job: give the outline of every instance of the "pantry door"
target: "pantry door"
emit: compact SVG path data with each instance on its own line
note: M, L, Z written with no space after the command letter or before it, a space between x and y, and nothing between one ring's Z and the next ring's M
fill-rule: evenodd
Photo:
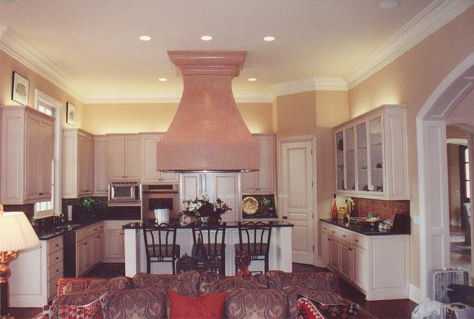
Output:
M294 226L292 230L292 250L293 262L309 264L313 264L314 247L315 247L313 235L314 219L314 196L313 182L314 176L313 150L315 143L313 137L305 137L301 138L283 139L279 140L279 163L280 179L279 196L278 196L282 217L286 217Z

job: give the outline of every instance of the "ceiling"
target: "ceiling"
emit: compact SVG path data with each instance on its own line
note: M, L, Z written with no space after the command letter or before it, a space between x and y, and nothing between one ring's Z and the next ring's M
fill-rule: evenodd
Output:
M248 54L241 77L234 79L233 87L236 97L265 98L270 86L292 81L316 77L331 77L342 78L351 85L357 78L359 69L372 61L381 50L404 36L428 15L446 10L449 0L401 0L402 5L392 10L381 10L378 0L238 0L37 0L0 0L0 26L8 27L6 32L28 44L51 65L68 80L68 88L87 102L113 97L117 100L144 97L175 97L181 95L182 81L176 76L167 56L167 50L246 50ZM138 38L141 34L152 36L151 42L142 42ZM269 35L276 36L275 42L263 42L263 37ZM212 35L214 39L208 42L200 41L201 35ZM168 82L158 82L159 77L166 77ZM249 77L257 77L257 82L248 82Z

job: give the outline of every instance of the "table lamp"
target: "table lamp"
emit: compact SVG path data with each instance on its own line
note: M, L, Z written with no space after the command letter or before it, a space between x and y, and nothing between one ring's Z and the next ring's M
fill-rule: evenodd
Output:
M0 318L9 318L8 303L8 279L10 276L11 272L9 268L9 263L17 257L20 250L37 247L40 245L39 239L30 223L23 212L3 212L3 205L0 205L0 283L1 307Z

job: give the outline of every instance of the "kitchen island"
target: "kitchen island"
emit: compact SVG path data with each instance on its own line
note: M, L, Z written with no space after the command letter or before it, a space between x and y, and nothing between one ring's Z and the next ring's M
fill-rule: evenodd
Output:
M282 222L275 221L273 225L270 243L269 262L269 269L281 270L287 272L292 272L292 238L291 234L293 225L287 222L281 221ZM143 235L143 230L144 224L140 223L130 223L123 226L125 234L125 272L126 276L132 277L137 273L146 272L146 262L145 247ZM239 243L238 222L227 222L227 226L225 240L226 247L225 254L225 275L235 275L236 271L234 261L235 256L234 245ZM185 254L191 256L193 241L192 227L188 226L177 226L177 237L176 242L180 247L181 257ZM152 263L151 269L151 273L172 273L171 263ZM255 271L264 271L263 261L252 261L248 270Z

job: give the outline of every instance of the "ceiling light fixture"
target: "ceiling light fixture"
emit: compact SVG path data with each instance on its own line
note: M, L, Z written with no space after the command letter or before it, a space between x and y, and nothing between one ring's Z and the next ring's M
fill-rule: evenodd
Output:
M271 42L275 40L275 37L273 36L266 36L262 39L264 39L264 41L269 42Z
M396 8L400 6L401 4L401 2L397 0L386 0L379 3L379 7L383 10L388 10Z
M151 39L151 37L146 35L143 35L139 37L140 40L146 42L150 41Z
M167 78L159 78L157 79L161 82L166 82L167 80Z
M201 40L204 41L210 41L214 38L212 36L208 35L203 35L202 37L201 35Z
M253 82L257 81L257 79L255 78L248 78L248 81Z

